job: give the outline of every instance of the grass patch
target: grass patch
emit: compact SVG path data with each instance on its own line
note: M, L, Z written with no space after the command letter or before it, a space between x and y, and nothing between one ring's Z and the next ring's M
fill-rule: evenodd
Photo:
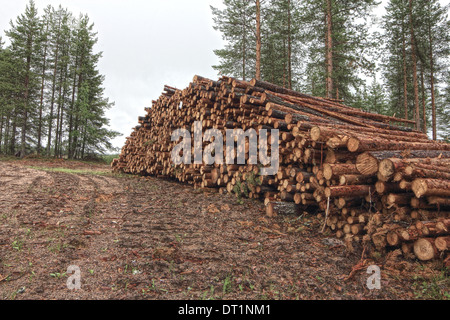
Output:
M107 164L110 165L112 163L113 159L119 158L119 154L116 154L112 155L105 155L101 156L102 160Z
M97 170L79 169L59 168L52 168L36 166L27 166L28 168L49 172L58 172L70 174L94 175L113 176L115 176L115 174L108 170Z
M10 156L0 155L0 161L17 161L21 159L13 156Z
M450 300L450 294L449 290L450 286L450 279L449 274L450 270L448 268L444 268L440 273L430 278L425 278L421 276L415 276L413 286L415 293L415 297L418 299L441 300Z
M85 160L81 159L70 159L64 158L64 161L68 161L81 162L94 165L103 164L111 165L113 159L119 158L119 154L113 154L111 155L98 155L93 158L86 158ZM0 161L12 161L33 160L45 162L47 161L50 162L54 161L59 158L56 158L51 156L39 155L30 155L23 158L16 157L12 155L0 155Z

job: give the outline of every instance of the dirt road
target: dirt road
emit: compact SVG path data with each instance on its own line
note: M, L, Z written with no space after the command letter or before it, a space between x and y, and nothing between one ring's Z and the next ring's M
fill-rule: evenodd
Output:
M264 216L263 204L249 199L241 206L231 194L226 196L195 190L191 187L153 178L142 178L109 174L108 166L70 162L30 161L0 161L0 299L268 299L410 299L415 297L414 280L411 274L418 275L417 270L434 270L432 265L420 266L415 262L402 262L391 255L376 261L366 260L350 280L345 280L361 259L361 248L350 254L342 244L318 233L321 221L312 216L280 216L270 219ZM369 290L366 285L368 266L374 263L382 267L380 290ZM67 283L69 266L77 266L81 273L79 290L68 290Z

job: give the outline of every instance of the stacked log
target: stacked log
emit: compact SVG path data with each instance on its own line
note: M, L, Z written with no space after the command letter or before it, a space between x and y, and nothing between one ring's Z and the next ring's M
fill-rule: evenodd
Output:
M201 188L263 200L270 216L283 212L318 212L325 217L324 228L349 242L369 242L378 248L400 247L406 255L413 253L421 260L437 258L448 253L450 198L450 144L428 140L427 134L408 128L414 121L371 113L346 106L336 101L306 95L259 80L243 81L229 77L221 77L217 82L196 75L187 88L180 90L166 85L160 98L154 101L126 141L119 158L113 161L112 166L115 171L169 178ZM279 129L279 170L275 175L259 176L261 165L218 162L211 165L195 162L193 150L197 147L205 149L211 141L203 141L201 146L192 145L191 159L176 166L171 160L172 151L179 141L172 141L171 134L180 127L189 131L192 140L209 129L216 129L223 133L224 150L226 141L225 129L254 129L258 136L260 129ZM249 141L239 150L249 159Z

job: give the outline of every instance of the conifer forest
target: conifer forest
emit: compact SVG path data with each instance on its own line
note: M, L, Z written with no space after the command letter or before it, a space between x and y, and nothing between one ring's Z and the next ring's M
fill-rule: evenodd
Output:
M155 304L143 304L147 312L176 318L182 316L214 317L253 316L278 319L296 316L308 306L323 312L316 304L297 304L299 300L450 300L450 0L20 0L2 2L0 12L0 300L154 300ZM397 308L404 318L418 308Z

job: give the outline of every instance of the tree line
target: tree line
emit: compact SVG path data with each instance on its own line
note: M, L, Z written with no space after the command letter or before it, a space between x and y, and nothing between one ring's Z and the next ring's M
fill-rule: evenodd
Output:
M93 30L94 25L86 14L76 17L70 12L60 6L56 8L49 6L45 8L43 14L39 14L34 2L30 0L24 12L15 21L11 20L9 29L4 32L10 43L7 47L0 37L0 153L9 155L13 154L23 156L32 152L47 156L66 157L74 159L81 158L115 149L109 141L120 134L108 129L109 120L105 117L105 112L114 105L104 95L103 81L105 77L100 74L97 66L102 54L93 51L98 38Z
M449 7L441 5L438 0L388 0L382 19L374 16L374 10L382 4L374 0L223 0L223 9L211 7L214 21L214 28L220 32L225 42L225 47L214 51L220 61L214 67L219 73L245 79L256 78L314 95L344 102L349 105L369 111L415 120L415 128L428 133L435 139L450 140L450 66L449 62L450 44L450 22L448 18Z

